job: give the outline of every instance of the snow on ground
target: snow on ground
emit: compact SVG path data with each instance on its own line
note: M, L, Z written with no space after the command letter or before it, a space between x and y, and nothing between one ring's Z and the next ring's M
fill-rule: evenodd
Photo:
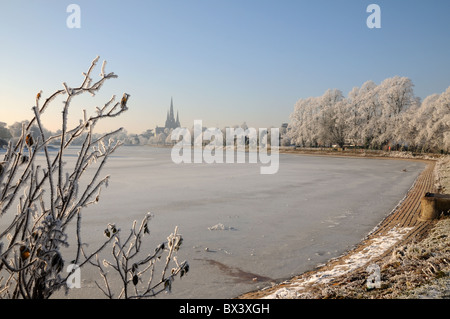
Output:
M419 248L428 251L435 255L442 254L442 258L446 261L441 270L446 275L441 278L436 279L425 285L419 287L403 295L404 298L437 299L446 299L450 298L450 261L449 257L450 237L450 219L446 218L438 222L429 237L422 242L418 244ZM436 163L435 169L436 185L443 193L448 194L450 193L450 156L447 155L440 158Z
M438 189L440 189L442 193L445 193L449 194L450 192L450 156L448 155L440 158L436 163L434 174L436 179L436 185Z
M271 299L278 298L285 299L298 298L306 286L317 283L326 284L338 277L349 273L367 264L372 260L380 256L396 243L400 241L412 228L405 227L403 228L395 228L390 230L387 235L375 238L370 245L369 245L362 250L350 255L346 259L344 264L340 264L335 266L329 270L319 272L303 280L299 280L288 286L280 289L269 295L264 297L264 299Z

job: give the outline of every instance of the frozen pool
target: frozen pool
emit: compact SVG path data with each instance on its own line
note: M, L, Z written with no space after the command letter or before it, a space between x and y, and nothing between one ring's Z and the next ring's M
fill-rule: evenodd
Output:
M86 209L83 216L83 239L93 249L104 239L103 231L108 222L114 222L125 232L133 220L139 220L149 211L156 215L150 224L151 235L148 246L152 250L178 226L184 238L184 244L178 254L179 261L188 260L191 269L187 276L174 282L173 293L162 298L231 298L245 292L266 286L311 269L317 265L342 254L356 244L376 226L402 199L418 175L425 168L425 163L399 160L322 157L281 154L278 174L260 175L259 164L175 164L171 161L170 149L146 147L120 147L110 160L102 175L111 174L110 186L102 191L99 204ZM98 298L103 296L93 282L100 277L89 269L82 269L82 289L72 289L68 297Z

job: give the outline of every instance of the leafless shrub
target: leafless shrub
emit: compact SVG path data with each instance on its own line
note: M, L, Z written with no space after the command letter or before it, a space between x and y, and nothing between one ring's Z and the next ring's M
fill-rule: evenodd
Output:
M98 262L98 253L111 243L115 264L109 263L122 276L124 287L120 297L129 298L128 285L140 280L142 275L151 269L154 259L167 252L166 264L161 281L139 294L135 293L134 297L155 296L162 290L154 290L163 284L167 288L174 276L179 273L184 274L189 269L186 261L178 265L174 254L181 244L181 237L176 231L168 241L167 248L159 247L155 253L135 263L130 263L140 250L142 237L147 228L148 216L137 231L134 224L130 235L123 243L120 239L120 230L111 231L102 245L90 253L86 252L81 237L81 213L84 208L99 201L100 190L108 184L109 176L101 178L100 174L110 155L120 146L120 142L113 143L109 138L123 129L118 129L95 138L93 133L96 125L100 120L119 116L128 109L127 104L130 95L124 93L121 100L116 102L114 96L101 107L97 107L94 114L89 116L85 109L78 125L68 128L68 111L72 101L77 96L87 93L95 95L107 80L118 77L113 72L105 73L106 61L102 64L99 80L93 81L91 75L100 57L96 57L91 64L87 72L83 73L83 80L80 86L73 88L63 82L63 89L56 91L41 104L42 92L37 93L36 104L32 109L34 116L30 122L22 127L22 133L16 145L10 142L0 167L0 298L49 298L57 291L64 287L68 293L67 280L71 274L62 271L68 260L81 267L89 263L95 264L102 268ZM41 117L54 99L59 96L64 98L60 134L46 137L42 124ZM65 156L68 152L68 148L76 138L84 138L73 168L65 167ZM76 226L76 243L69 243L67 230L70 224ZM75 256L64 257L60 248L75 245ZM59 149L55 152L51 152L48 147L49 143L59 141ZM34 137L31 133L31 125L38 125L40 135ZM176 265L171 275L165 276L167 268L174 260ZM113 297L113 292L102 289L108 297ZM41 151L44 155L44 164L38 158ZM92 175L86 173L89 167L93 171ZM13 213L12 206L17 206L17 212ZM105 272L101 273L107 283ZM144 269L137 268L146 265Z
M178 275L182 278L189 270L189 264L185 261L179 264L174 254L179 250L183 240L177 229L168 237L166 241L157 246L154 251L141 258L139 256L144 235L149 234L149 228L148 223L152 214L147 214L142 221L138 229L136 221L134 222L129 235L123 243L119 237L116 237L112 248L113 261L103 260L101 263L97 254L95 261L90 263L98 268L104 281L103 287L96 282L97 286L101 289L105 296L111 299L115 297L112 291L110 282L106 268L112 268L119 276L122 288L117 298L123 298L127 299L153 297L164 291L170 292L174 278ZM168 251L163 268L161 278L155 282L153 281L155 273L155 267L165 251ZM105 230L105 235L109 237L116 233L115 225L109 225ZM174 261L175 267L168 272L171 261Z

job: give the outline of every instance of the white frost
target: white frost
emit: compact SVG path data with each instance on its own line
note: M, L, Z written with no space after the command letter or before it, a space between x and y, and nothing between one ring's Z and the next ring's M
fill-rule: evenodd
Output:
M308 278L296 281L288 287L284 287L263 298L266 299L281 298L285 299L297 297L299 292L304 289L305 286L317 283L325 284L337 277L346 274L363 266L375 258L381 255L396 243L402 239L413 227L398 228L394 227L384 236L378 237L372 240L371 244L363 249L348 256L343 264L337 265L329 270L319 272Z
M207 228L211 231L216 230L235 230L235 228L227 226L223 225L225 224L219 223L215 225Z

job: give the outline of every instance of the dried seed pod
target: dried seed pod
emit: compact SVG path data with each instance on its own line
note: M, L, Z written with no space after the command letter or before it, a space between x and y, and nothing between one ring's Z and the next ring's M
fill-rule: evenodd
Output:
M126 108L126 106L128 99L130 95L126 93L124 93L121 101L121 106L122 108Z
M134 285L136 286L138 283L139 277L136 275L134 275L132 279Z
M34 143L32 136L29 134L26 136L26 140L25 141L28 146L31 147Z
M22 260L25 260L29 258L30 256L30 252L29 248L23 245L20 247L20 251L21 255L20 255Z
M181 278L186 274L189 272L189 265L186 261L181 267L182 267L180 271L180 278Z
M164 287L167 292L171 292L172 285L172 281L171 278L167 278L164 282Z
M149 234L150 232L147 224L148 223L144 224L144 234Z

